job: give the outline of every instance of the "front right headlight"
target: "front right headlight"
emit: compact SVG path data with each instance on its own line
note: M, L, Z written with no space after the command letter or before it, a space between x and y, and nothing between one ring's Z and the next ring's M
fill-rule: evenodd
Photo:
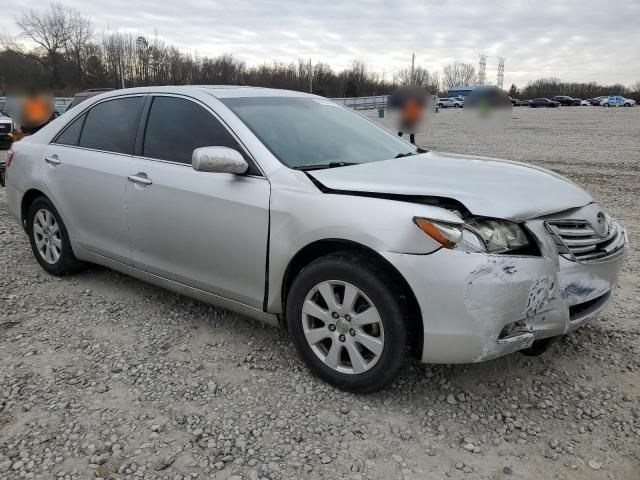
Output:
M463 224L454 224L417 217L413 220L421 230L446 248L473 252L494 253L505 253L530 246L529 239L520 225L506 220L477 217L469 220Z

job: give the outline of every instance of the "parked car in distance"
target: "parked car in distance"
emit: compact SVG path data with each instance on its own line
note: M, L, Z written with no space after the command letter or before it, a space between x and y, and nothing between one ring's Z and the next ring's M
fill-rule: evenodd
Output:
M622 96L609 96L602 99L601 98L600 105L606 107L614 106L618 106L631 107L636 105L635 100L626 98Z
M64 275L92 262L287 329L302 359L315 374L341 389L368 393L390 384L401 370L409 351L426 363L480 362L520 350L540 351L550 338L571 332L596 317L611 300L628 247L625 229L597 205L589 194L555 172L515 162L468 155L425 152L370 120L323 97L297 92L262 88L182 86L127 89L101 94L70 110L29 137L15 143L7 158L7 204L27 233L36 260L49 274Z
M543 107L552 108L559 107L561 103L545 98L539 98L532 100L529 102L529 106L533 108Z
M578 106L579 104L579 100L573 99L572 97L566 96L555 96L551 98L551 100L559 103L560 105L565 106Z
M604 98L607 98L607 96L600 96L589 99L588 102L593 106L600 106L601 102Z
M452 97L446 98L439 98L437 105L440 108L464 108L464 101L458 98Z
M113 88L95 88L91 89L88 89L82 92L77 93L74 97L71 103L65 109L65 111L73 108L83 102L93 97L102 93L114 90Z
M512 105L515 106L528 106L530 101L529 100L513 99L512 100Z
M13 122L11 118L3 111L5 110L0 110L0 149L8 147L11 142L11 138L10 135L13 129ZM4 105L0 105L0 107L4 107Z
M580 106L589 106L591 105L589 101L587 100L580 99Z

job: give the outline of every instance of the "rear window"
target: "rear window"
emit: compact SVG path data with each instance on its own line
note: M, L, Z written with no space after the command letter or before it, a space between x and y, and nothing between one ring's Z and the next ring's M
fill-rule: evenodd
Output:
M98 104L89 110L80 138L79 146L89 148L117 153L133 154L136 136L141 112L145 98L141 96L115 99L106 101Z
M58 137L55 142L55 143L64 145L77 146L78 144L84 121L85 121L86 114L83 114L69 125Z

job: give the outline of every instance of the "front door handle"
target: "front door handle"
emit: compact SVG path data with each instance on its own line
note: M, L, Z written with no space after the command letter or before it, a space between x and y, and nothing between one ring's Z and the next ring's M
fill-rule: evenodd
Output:
M44 159L47 163L53 166L56 166L60 164L61 163L57 155L52 155L50 156L46 156Z
M151 185L153 182L142 173L140 173L136 175L129 175L127 179L133 183L134 183L142 185Z

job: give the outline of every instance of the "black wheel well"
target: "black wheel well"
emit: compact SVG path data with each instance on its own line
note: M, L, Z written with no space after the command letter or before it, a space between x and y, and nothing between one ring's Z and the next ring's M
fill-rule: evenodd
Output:
M315 260L331 253L342 252L358 253L358 254L378 262L386 272L394 281L393 283L399 294L411 328L412 348L414 354L419 358L422 354L423 341L424 337L422 315L418 302L412 289L400 272L387 260L374 250L359 243L341 239L328 239L314 242L304 247L291 259L283 277L281 297L284 313L288 292L295 278L301 270ZM286 324L286 318L284 314L281 321Z
M27 216L31 205L35 199L42 196L47 197L44 193L36 189L29 189L23 196L21 206L21 222L24 228L26 229Z

